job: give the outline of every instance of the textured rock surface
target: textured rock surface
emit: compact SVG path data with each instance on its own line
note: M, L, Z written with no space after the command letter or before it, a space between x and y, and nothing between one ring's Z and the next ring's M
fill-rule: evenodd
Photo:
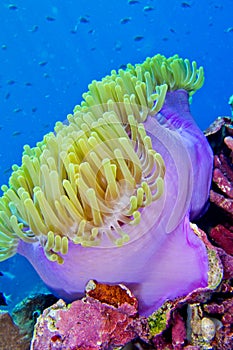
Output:
M0 310L0 349L3 350L28 350L30 347L30 340L24 337L24 335L20 334L19 328L15 325L11 317L8 313L4 312L2 314Z
M85 350L106 349L112 349L126 344L139 336L145 339L148 337L148 326L145 318L138 317L137 310L137 301L127 288L121 285L113 286L105 285L90 281L87 287L87 291L86 298L74 302L67 306L63 300L60 300L50 308L46 309L38 319L34 332L33 339L31 345L31 350L44 349L81 349Z

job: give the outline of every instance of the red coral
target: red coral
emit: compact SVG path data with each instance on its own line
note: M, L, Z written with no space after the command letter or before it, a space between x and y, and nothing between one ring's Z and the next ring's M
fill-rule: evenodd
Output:
M100 301L102 303L106 303L113 306L117 308L118 307L125 303L133 306L133 310L136 311L138 307L138 302L136 298L132 295L128 288L127 288L123 285L109 285L92 280L87 284L86 289L86 294L87 296L95 299Z
M214 166L212 188L210 192L210 201L212 204L209 211L209 218L212 219L211 225L216 220L216 224L209 229L209 235L212 240L217 245L225 250L229 254L233 255L233 165L232 161L233 157L233 122L231 118L223 117L224 118L219 118L210 126L206 132L206 134L215 154L214 161Z
M233 255L233 231L228 229L224 226L220 224L215 227L211 229L210 234L211 237L217 245L223 248L227 254Z

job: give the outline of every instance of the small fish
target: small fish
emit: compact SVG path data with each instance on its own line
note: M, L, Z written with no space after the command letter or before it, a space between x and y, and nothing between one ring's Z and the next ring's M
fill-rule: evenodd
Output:
M3 174L7 174L11 172L12 170L12 168L10 167L8 168L6 168L3 172Z
M137 0L128 0L128 4L131 5L133 5L139 3L139 1Z
M8 98L9 100L10 95L11 95L9 91L5 96L6 101Z
M134 39L134 41L138 42L144 39L144 37L142 36L135 36Z
M46 129L47 129L51 126L48 124L44 124L43 126L43 130ZM68 125L68 124L67 123L67 125Z
M1 47L2 50L6 50L7 49L7 45L3 44Z
M170 32L175 33L175 30L172 28L170 28Z
M22 132L18 131L14 131L12 134L13 137L18 136L22 134Z
M94 29L90 29L88 32L88 34L92 34L96 31Z
M32 86L32 83L31 82L25 82L25 86L30 86L28 87Z
M7 306L8 304L7 305L6 299L3 293L1 291L0 294L0 305L3 306Z
M22 109L20 108L16 108L12 111L15 113L18 113L22 111Z
M77 29L71 29L70 32L72 34L76 34L77 33Z
M3 274L0 270L0 276L3 276Z
M15 83L15 81L13 80L8 80L7 83L9 85L14 85Z
M48 62L46 61L41 61L38 63L40 66L44 66L47 65Z
M167 37L163 37L162 40L166 42L167 40L168 42L168 38Z
M233 32L233 27L229 27L224 31L227 33Z
M223 9L223 6L221 5L214 5L214 8L219 9Z
M76 24L74 28L70 31L72 34L76 34L78 30L78 24Z
M132 18L130 17L124 17L126 18L122 18L120 21L120 24L125 24L131 21Z
M33 25L33 27L27 31L31 32L35 32L38 31L39 27L38 25Z
M32 111L34 114L37 110L37 107L32 107Z
M191 8L191 7L190 3L186 2L182 2L181 5L181 7L186 8Z
M51 16L46 16L46 20L50 22L57 20L56 19L56 18Z
M1 274L2 272L2 276L4 276L10 279L11 280L13 280L15 277L15 275L10 272L6 271L2 271Z
M143 11L145 12L149 12L154 10L155 9L151 6L144 6Z
M16 10L19 8L14 4L9 4L8 7L8 9L12 10Z
M125 64L121 64L118 69L121 69L126 70L127 69L127 65Z
M90 21L88 17L90 16L82 16L80 17L79 18L79 22L82 23L89 23Z

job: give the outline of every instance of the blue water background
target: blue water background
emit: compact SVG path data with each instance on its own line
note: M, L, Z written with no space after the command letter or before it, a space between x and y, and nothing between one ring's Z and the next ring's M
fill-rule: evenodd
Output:
M177 53L182 57L197 61L198 65L204 65L206 81L203 88L194 95L191 110L199 126L204 130L218 115L230 115L228 100L233 91L233 0L219 1L140 1L130 5L127 0L109 1L60 0L56 1L42 0L17 0L13 2L1 0L0 5L0 157L0 184L7 183L11 170L11 165L15 163L20 164L23 145L27 143L32 146L42 138L44 134L53 129L54 124L57 120L64 121L68 113L72 112L74 106L80 103L89 83L94 79L98 79L127 63L140 63L147 57L159 53L169 56ZM4 291L9 297L10 308L30 291L36 292L43 289L43 285L32 268L18 256L0 264L0 271L7 271L13 274L0 278L0 291Z

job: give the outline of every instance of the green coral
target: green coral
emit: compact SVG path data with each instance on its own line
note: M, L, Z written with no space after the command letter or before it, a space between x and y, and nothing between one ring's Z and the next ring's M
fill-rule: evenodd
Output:
M217 286L221 283L223 275L223 269L221 261L218 256L216 251L213 249L207 249L209 263L208 278L208 288L213 290L217 288Z
M166 329L168 315L170 311L172 306L171 303L167 302L168 303L163 304L159 309L150 316L148 317L148 321L150 332L151 337L153 337L158 334L162 332Z

